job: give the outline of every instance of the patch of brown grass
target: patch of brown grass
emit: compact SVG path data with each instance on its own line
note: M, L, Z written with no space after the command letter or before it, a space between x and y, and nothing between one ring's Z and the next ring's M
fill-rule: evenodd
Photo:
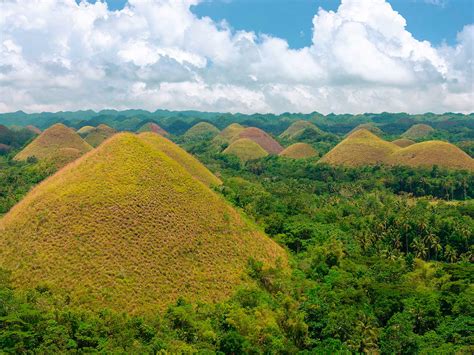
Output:
M314 157L318 155L316 150L310 145L305 143L296 143L292 145L291 145L282 151L279 155L282 156L295 159L302 159Z
M37 135L41 134L43 132L40 129L35 126L31 125L27 125L25 128Z
M95 127L88 125L81 127L78 131L77 129L77 133L82 137L86 136L86 135L96 129L95 128Z
M413 144L415 144L416 143L412 140L404 138L399 138L401 139L397 139L391 142L394 144L395 144L400 147L403 148L407 147Z
M147 132L151 132L159 134L163 136L166 136L170 134L162 128L157 124L153 122L148 122L138 129L137 133Z
M279 154L284 148L274 139L270 135L264 131L258 128L254 127L248 127L243 130L236 135L232 138L231 143L243 138L247 138L254 141L270 154Z
M268 156L268 152L262 148L259 144L252 140L247 138L242 138L235 141L224 150L222 154L228 154L237 156L241 161L245 162L262 158Z
M247 281L243 278L249 256L262 261L267 265L274 265L280 258L286 264L286 255L283 249L256 229L218 195L197 180L178 163L140 137L126 133L116 135L97 148L61 170L36 187L0 221L0 265L13 271L13 284L20 289L46 285L59 294L69 294L72 304L91 309L109 308L130 313L145 313L164 308L181 297L195 301L213 302L222 300L232 294L237 286Z
M91 150L93 148L86 142L73 130L62 124L56 124L47 129L15 156L15 160L25 160L29 157L35 157L39 160L49 161L58 167L61 167L74 160L79 156Z
M224 129L215 137L213 141L218 144L229 143L232 139L234 137L239 133L245 129L243 126L237 123L232 123Z

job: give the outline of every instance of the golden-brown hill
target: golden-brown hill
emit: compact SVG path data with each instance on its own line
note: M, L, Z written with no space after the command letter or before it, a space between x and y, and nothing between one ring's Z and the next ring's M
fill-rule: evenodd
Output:
M452 144L441 141L427 141L420 143L414 144L399 150L390 155L387 160L387 164L392 165L397 165L417 167L423 166L426 167L430 167L436 165L440 167L452 169L463 169L473 171L474 169L474 160L467 154L459 148Z
M232 139L232 138L245 129L243 126L237 123L232 123L224 129L215 137L213 141L216 143L220 144L229 143Z
M95 128L95 127L88 125L81 127L78 131L77 129L77 133L82 137L86 136L88 133L92 132Z
M371 123L365 123L357 126L349 132L346 136L348 136L357 131L358 130L366 130L374 134L375 135L380 137L381 136L384 134L382 130L378 127Z
M168 132L166 131L161 127L157 124L153 122L149 122L141 126L137 131L137 133L147 132L151 132L159 134L163 136L167 136L168 134Z
M279 154L284 148L274 139L270 135L264 131L256 127L248 127L238 133L232 138L231 143L243 138L247 138L252 140L262 147L266 151L270 154Z
M321 158L319 162L335 165L354 166L372 165L375 164L384 163L389 155L401 148L394 144L386 141L365 129L360 129L351 134L325 155Z
M279 155L282 156L295 159L302 159L314 157L318 155L316 150L310 145L305 143L296 143L292 145L291 145L282 151Z
M236 155L241 161L245 162L262 158L268 156L268 152L259 145L259 144L252 140L247 138L242 138L235 141L226 148L223 152L223 154Z
M423 138L427 136L435 131L432 127L426 124L415 124L402 134L402 137L410 139L415 140Z
M21 151L15 156L15 160L25 160L29 157L35 157L39 160L51 162L58 167L61 167L74 160L83 154L91 150L93 148L86 142L73 130L60 123L52 126L44 131Z
M314 124L308 121L303 120L299 120L294 122L282 133L278 136L282 139L293 139L302 133L303 133L304 130L309 129L322 134L323 132Z
M211 124L207 122L199 122L185 132L184 137L185 138L189 140L202 139L211 139L218 135L220 132L218 128Z
M190 174L208 186L219 185L223 183L213 174L198 160L195 157L188 153L183 149L166 138L156 133L150 132L139 133L139 137L154 147L158 150L163 152L173 159L186 169Z
M85 136L84 140L92 146L95 147L99 146L104 141L112 136L118 132L114 129L104 124L101 124L95 128L91 131Z
M11 270L14 287L29 289L38 285L46 285L58 295L68 295L72 304L92 309L108 308L131 313L145 313L164 308L181 297L193 301L215 302L224 299L233 293L237 286L249 281L243 279L249 257L262 261L267 265L274 265L279 258L286 264L286 253L276 243L260 232L219 196L188 173L181 165L140 137L127 133L120 133L43 182L35 188L0 221L0 266Z
M28 126L24 127L33 133L37 135L41 134L43 132L40 129L33 125L26 125Z
M395 144L400 147L404 148L409 146L413 144L415 144L416 143L412 140L404 138L399 138L401 139L397 139L391 142L394 144Z

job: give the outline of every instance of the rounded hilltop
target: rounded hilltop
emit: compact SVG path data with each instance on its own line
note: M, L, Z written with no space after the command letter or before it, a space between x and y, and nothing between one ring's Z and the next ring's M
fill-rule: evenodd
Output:
M366 130L370 132L379 137L383 135L384 133L380 128L371 123L362 123L364 124L360 124L351 130L346 136L348 136L359 130Z
M389 155L401 148L392 143L385 141L369 131L365 129L358 129L351 134L320 159L319 162L334 165L357 166L371 165L384 163Z
M83 154L93 149L91 145L86 142L73 130L60 123L58 123L50 127L44 131L14 157L17 160L25 160L33 156L39 160L51 162L58 167L61 167L74 160Z
M256 127L249 127L244 129L238 133L232 138L231 143L243 138L247 138L253 141L262 147L267 153L276 155L280 153L284 148L274 139L270 135L264 131Z
M282 151L279 155L285 157L296 159L302 159L314 157L318 155L316 150L310 145L305 143L296 143L292 145L291 145Z
M402 148L404 148L416 143L416 142L410 139L404 138L399 138L401 139L397 139L393 141L392 142L392 143Z
M84 140L92 146L95 147L99 146L104 141L112 136L117 133L117 131L109 126L104 124L100 124L100 125L90 131L87 134L84 138Z
M119 133L88 154L67 166L35 188L0 221L0 265L13 270L12 279L15 287L28 289L45 283L57 294L68 295L72 304L91 309L109 308L118 311L142 314L166 308L180 297L193 301L214 302L222 300L231 295L238 286L251 281L244 277L249 258L262 261L267 266L275 265L279 259L286 265L286 254L283 249L248 222L222 198L194 177L174 159L141 137L127 133Z
M245 162L258 159L265 157L269 155L267 151L260 146L259 144L252 140L247 138L242 138L235 141L226 148L223 152L223 154L232 155L238 157L241 161Z
M303 120L299 120L294 122L284 131L284 132L280 134L279 138L284 139L295 139L304 132L304 131L308 129L321 134L324 132L320 129L314 124L308 121Z
M237 123L232 123L224 129L214 138L214 142L221 144L228 143L238 134L246 128Z
M165 136L169 135L167 131L166 131L157 124L153 122L149 122L144 124L137 130L137 133L147 132L151 132L159 134L163 136Z
M426 124L415 124L402 134L402 137L408 139L415 140L423 138L429 135L435 131L432 127Z
M185 138L189 140L204 139L209 139L213 138L219 134L220 130L216 127L210 123L206 122L199 122L193 126L185 132L184 137Z
M408 146L395 152L386 160L389 165L396 165L418 167L431 167L435 165L445 168L452 169L458 169L474 171L474 160L467 154L459 148L452 144L441 141L427 141Z
M89 133L95 129L95 127L94 126L86 125L77 130L77 133L82 137L86 136Z

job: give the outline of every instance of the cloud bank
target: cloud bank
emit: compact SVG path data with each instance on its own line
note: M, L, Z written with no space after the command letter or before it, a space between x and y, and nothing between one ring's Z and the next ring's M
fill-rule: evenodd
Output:
M320 9L314 14L312 45L301 49L291 49L284 39L243 31L235 31L226 22L216 23L207 17L199 18L190 11L200 0L130 0L121 11L110 11L105 3L77 3L73 0L0 1L0 111L48 111L114 108L118 109L141 108L152 110L159 108L235 112L307 112L318 111L323 113L400 111L411 112L474 112L473 69L474 25L465 26L457 35L457 45L434 48L429 42L416 40L406 29L406 20L384 0L343 0L336 12Z

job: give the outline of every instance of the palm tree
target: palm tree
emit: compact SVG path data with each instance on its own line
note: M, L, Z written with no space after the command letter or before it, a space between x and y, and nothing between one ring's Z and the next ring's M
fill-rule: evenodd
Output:
M414 249L416 257L423 259L425 259L427 255L428 251L428 249L423 241L419 238L415 238L411 245L412 248Z
M452 263L456 262L457 260L457 254L456 250L449 245L448 244L445 248L444 255L446 260Z

